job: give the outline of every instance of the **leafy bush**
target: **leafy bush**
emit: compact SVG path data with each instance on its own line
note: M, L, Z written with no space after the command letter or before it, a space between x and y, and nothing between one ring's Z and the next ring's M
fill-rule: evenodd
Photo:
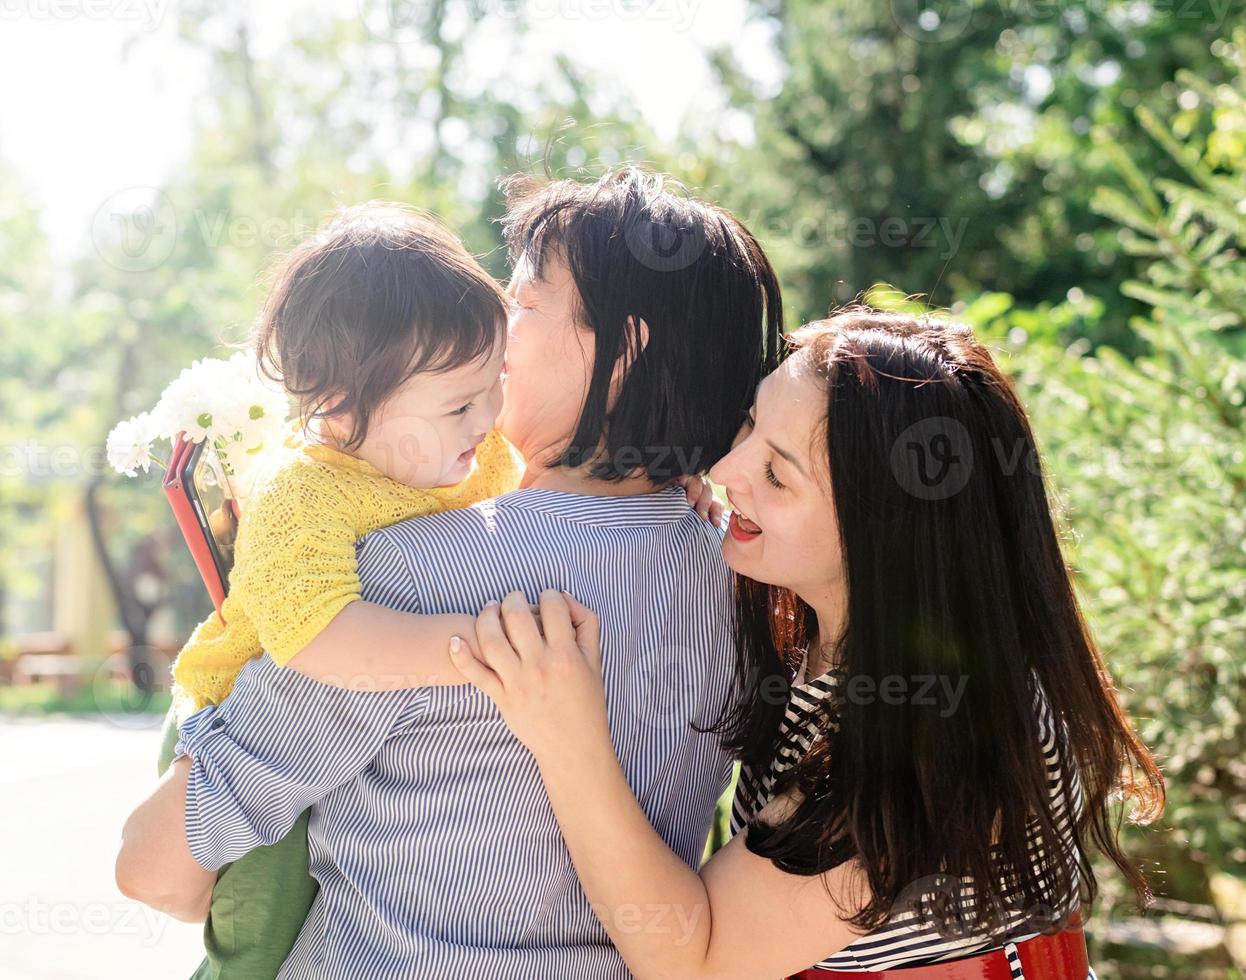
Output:
M1121 249L1150 259L1141 278L1124 284L1123 291L1150 306L1148 315L1130 321L1147 350L1131 361L1106 346L1090 352L1082 341L1066 348L1052 343L1074 319L1101 317L1102 308L1074 292L1070 302L1038 310L1016 310L1007 295L987 294L956 310L1000 346L1032 413L1047 469L1069 527L1069 551L1088 616L1133 720L1165 771L1170 796L1161 835L1139 835L1134 850L1155 861L1153 882L1160 895L1207 902L1209 880L1221 868L1240 875L1246 866L1246 728L1242 716L1246 684L1246 324L1246 270L1239 253L1246 231L1246 32L1220 51L1237 73L1234 82L1212 87L1190 73L1179 73L1181 109L1164 118L1141 108L1138 120L1182 169L1184 179L1150 181L1106 131L1097 133L1098 144L1113 160L1120 184L1098 189L1093 206L1119 226Z

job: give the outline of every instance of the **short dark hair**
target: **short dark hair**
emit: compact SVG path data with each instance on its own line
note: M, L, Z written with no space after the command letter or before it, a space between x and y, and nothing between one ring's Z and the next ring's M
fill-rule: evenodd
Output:
M279 266L254 338L260 368L296 398L301 418L352 416L347 448L355 448L365 439L372 414L399 386L418 372L448 370L487 357L503 337L508 305L500 287L453 234L430 215L398 203L373 201L339 210L319 232L291 252Z
M728 452L761 378L777 365L782 329L782 300L777 276L755 237L730 212L688 196L681 184L628 165L587 184L567 179L543 182L521 175L503 181L508 207L502 224L511 259L525 258L539 278L551 254L567 263L578 292L577 317L596 337L596 357L585 402L572 443L555 465L578 466L592 461L592 476L618 482L642 466L655 485L707 469ZM614 406L608 409L609 383L617 358L627 350L629 369ZM642 351L627 322L633 317L648 324L648 343Z

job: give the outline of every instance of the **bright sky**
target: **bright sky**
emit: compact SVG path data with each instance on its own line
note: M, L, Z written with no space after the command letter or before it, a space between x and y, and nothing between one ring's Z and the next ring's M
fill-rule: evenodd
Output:
M0 156L15 166L43 211L43 222L62 258L86 249L91 219L104 201L127 188L159 185L189 152L191 105L204 86L205 69L176 38L177 0L0 0ZM669 137L688 114L711 111L720 103L703 52L710 47L730 43L751 73L768 80L776 75L764 26L747 22L744 0L487 0L504 32L505 18L521 7L529 19L528 64L551 63L556 52L565 54L627 92L661 137ZM385 24L386 11L402 11L423 0L295 0L282 4L249 4L258 55L285 42L292 20L315 12L362 18L369 26ZM483 44L468 53L488 61L491 45Z

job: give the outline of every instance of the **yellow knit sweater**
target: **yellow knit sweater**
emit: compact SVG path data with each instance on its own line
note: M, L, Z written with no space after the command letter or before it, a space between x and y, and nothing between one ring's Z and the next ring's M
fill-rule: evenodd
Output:
M370 531L414 517L466 506L517 488L522 468L518 455L496 429L479 445L472 472L459 485L418 490L386 477L371 464L337 450L302 440L296 426L277 458L258 480L247 499L240 519L229 591L219 616L215 612L195 629L174 664L174 702L179 723L195 710L225 699L245 661L266 651L283 667L348 604L361 598L354 544Z

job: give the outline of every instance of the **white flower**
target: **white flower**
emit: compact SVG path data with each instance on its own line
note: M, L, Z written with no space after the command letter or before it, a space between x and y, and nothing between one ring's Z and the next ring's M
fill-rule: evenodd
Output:
M146 473L150 471L152 442L155 434L150 413L142 413L132 418L118 423L110 433L105 444L108 461L118 472L130 477L136 476L136 470L140 468Z
M227 360L208 358L195 361L167 386L152 412L149 424L151 437L162 437L174 441L180 434L193 443L207 440L237 492L244 495L261 450L278 447L289 411L289 403L284 390L259 374L253 354L238 351Z

